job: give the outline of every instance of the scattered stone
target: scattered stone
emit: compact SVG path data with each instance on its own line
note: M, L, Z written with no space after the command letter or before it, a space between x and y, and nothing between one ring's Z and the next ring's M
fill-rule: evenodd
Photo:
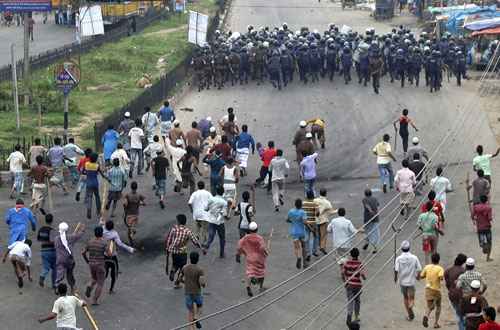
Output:
M184 107L179 109L181 111L193 112L195 110L192 108Z
M146 74L143 74L143 77L139 79L136 83L136 86L139 88L147 88L151 87L152 83L152 79L150 75Z
M102 85L94 86L89 86L85 89L88 91L109 91L113 90L113 87L111 85L103 84Z

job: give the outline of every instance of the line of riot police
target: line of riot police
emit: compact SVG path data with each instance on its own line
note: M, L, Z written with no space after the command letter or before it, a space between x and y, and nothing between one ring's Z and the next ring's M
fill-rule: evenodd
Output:
M381 76L388 76L390 82L398 81L401 87L405 87L405 82L419 86L421 73L424 72L425 84L431 92L438 91L442 85L444 72L449 82L452 75L456 77L457 85L461 85L462 78L466 78L466 45L462 37L456 39L450 35L445 35L439 40L424 32L418 38L409 30L401 26L389 33L378 36L373 28L367 28L364 34L360 34L355 31L342 31L334 24L330 24L327 30L322 34L317 31L310 31L306 26L293 33L285 23L280 27L271 28L265 27L257 30L251 25L244 34L228 32L224 34L218 31L213 42L196 49L192 62L198 84L199 91L213 87L220 89L229 84L248 84L249 80L256 81L258 86L268 79L274 87L280 90L294 80L294 75L298 73L298 79L302 84L317 83L322 77L333 81L335 75L341 76L346 85L351 82L351 69L355 70L359 84L366 86L371 81L375 93L379 93Z

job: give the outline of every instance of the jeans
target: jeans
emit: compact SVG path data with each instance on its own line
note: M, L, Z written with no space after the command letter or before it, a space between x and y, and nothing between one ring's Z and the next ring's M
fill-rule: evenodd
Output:
M284 179L280 179L272 181L272 192L273 202L276 207L280 206L280 198L281 200L284 194Z
M215 237L215 236L216 231L219 238L220 250L220 257L224 256L225 238L225 227L224 223L218 225L211 223L209 223L208 228L208 238L207 242L205 246L208 249L212 243Z
M268 167L262 166L261 165L259 177L255 182L257 184L258 184L265 181L266 176L268 176L268 180L267 191L271 191L272 179L272 172L269 171Z
M42 271L40 274L40 279L43 281L51 270L51 283L52 287L55 287L56 280L57 276L56 269L56 255L55 250L53 251L43 251L42 249L41 253L42 261Z
M390 162L386 164L378 164L378 168L381 182L384 186L385 185L389 184L390 188L393 188L394 184L394 173Z
M76 166L68 166L68 168L71 178L72 184L75 185L79 182L79 174Z
M310 231L308 227L306 225L305 234L305 238L304 238L306 255L309 256L314 253L317 253L317 251L319 243L319 239L318 235L311 231Z
M76 192L79 193L81 192L86 185L86 175L80 175L78 183L77 182L77 187Z
M101 201L98 187L87 187L86 189L85 202L87 210L87 214L88 212L89 216L92 208L92 201L94 195L95 197L96 210L97 214L100 214L101 208Z
M137 167L137 172L138 174L142 172L144 160L144 157L142 149L137 149L134 148L130 149L130 161L131 159L130 173L133 173L135 167L136 169Z
M380 242L380 232L379 223L377 222L372 222L374 221L371 222L366 224L366 226L365 230L367 234L366 241L371 244L375 247L379 247L378 246Z
M211 194L215 196L216 194L216 190L217 186L221 185L222 183L221 177L219 176L211 176L210 179L210 186Z
M14 181L13 184L14 189L15 187L16 193L17 194L21 194L19 193L23 192L24 186L24 177L23 172L13 172Z
M306 197L309 191L310 192L311 191L315 196L314 184L316 179L314 178L310 179L304 179L304 185L305 193Z
M360 312L360 302L361 288L360 288L349 286L346 287L347 301L348 299L347 313L348 317L353 315L353 311L356 316L359 316Z
M454 305L456 304L451 303L452 306L455 312L457 320L458 328L458 330L465 330L465 319L461 314L460 316L460 311L459 306Z

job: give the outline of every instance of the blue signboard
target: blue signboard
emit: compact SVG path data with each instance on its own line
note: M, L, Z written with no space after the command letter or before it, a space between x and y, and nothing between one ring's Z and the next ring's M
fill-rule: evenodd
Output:
M34 11L38 12L45 11L51 11L51 0L0 0L0 12L6 12L4 11L13 12L29 12Z

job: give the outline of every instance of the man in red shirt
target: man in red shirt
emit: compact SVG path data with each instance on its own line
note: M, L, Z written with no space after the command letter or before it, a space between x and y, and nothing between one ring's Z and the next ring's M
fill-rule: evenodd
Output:
M272 159L276 156L277 152L277 151L274 146L274 141L269 141L268 144L268 148L264 149L264 150L261 157L262 163L262 165L260 169L260 174L259 178L256 179L255 184L259 184L265 180L266 176L268 176L268 180L267 191L270 192L271 190L272 171L269 171L269 166Z
M485 323L483 323L479 326L478 330L500 330L500 325L496 321L495 323L496 316L496 312L494 308L492 307L486 307L483 311L483 317L485 321Z
M366 276L363 264L358 260L360 252L357 248L354 248L350 251L351 259L344 262L342 266L342 277L345 284L348 302L347 313L347 324L349 327L351 323L359 321L360 307L360 298L362 286L362 280L366 280ZM354 319L351 317L354 311Z
M492 209L488 202L488 198L485 194L480 197L480 203L473 206L471 218L473 223L476 227L480 246L484 254L486 254L486 261L490 261L493 259L490 258L492 241L491 222L493 221L492 214Z
M86 176L83 172L85 168L85 164L90 161L90 156L92 153L92 149L88 148L84 151L84 157L81 157L77 166L77 170L80 174L79 181L77 185L75 200L78 202L80 201L80 195L81 191L86 185Z
M428 201L432 201L433 205L433 212L438 216L439 226L441 229L445 220L444 218L443 207L441 203L439 201L435 200L436 195L435 191L431 190L428 194ZM427 202L422 204L421 208L421 212L423 213L427 212L427 207L426 209Z
M210 153L214 152L219 151L221 156L221 159L225 161L232 157L232 148L228 142L228 137L224 134L221 139L221 143L215 145L211 151L210 152Z

